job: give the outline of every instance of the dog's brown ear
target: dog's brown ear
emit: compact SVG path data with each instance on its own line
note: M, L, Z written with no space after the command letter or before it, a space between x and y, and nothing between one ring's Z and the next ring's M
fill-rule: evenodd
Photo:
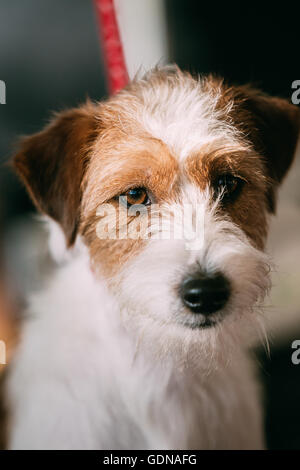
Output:
M81 200L81 185L87 164L88 164L90 147L96 136L99 126L93 104L89 103L80 108L62 112L42 131L23 140L19 153L13 158L13 164L17 172L25 184L33 201L39 210L59 222L65 233L68 246L72 245L75 241L79 220L79 212Z
M276 189L283 179L291 165L294 157L300 129L300 110L294 105L283 99L268 96L255 89L246 86L244 87L237 87L236 92L237 101L238 105L236 111L242 110L238 118L239 124L243 131L253 143L256 150L264 159L268 175L271 181L271 186L268 197L270 210L275 212L275 203Z

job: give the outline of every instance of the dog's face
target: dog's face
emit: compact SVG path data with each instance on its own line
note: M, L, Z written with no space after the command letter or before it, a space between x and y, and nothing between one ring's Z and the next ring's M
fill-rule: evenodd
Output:
M221 81L211 78L197 80L179 71L160 70L152 73L104 103L87 105L62 113L44 131L25 140L20 152L15 158L15 165L38 208L61 224L70 247L79 234L89 249L91 264L96 276L104 277L120 305L124 320L142 330L151 329L175 336L184 334L195 337L207 337L221 328L237 330L235 319L249 317L254 305L264 297L269 285L269 266L263 250L267 231L268 214L274 212L276 191L291 163L295 151L300 123L299 110L282 99L268 97L248 87L226 87ZM98 230L102 215L107 215L107 231Z

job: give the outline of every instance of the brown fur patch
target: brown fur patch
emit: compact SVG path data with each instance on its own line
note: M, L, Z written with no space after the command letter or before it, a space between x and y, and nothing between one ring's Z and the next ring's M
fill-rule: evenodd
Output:
M99 218L96 214L97 209L102 203L110 202L116 207L117 217L119 217L119 205L114 201L115 197L134 187L145 187L153 202L158 204L165 201L172 200L175 196L178 186L179 167L177 162L163 143L146 135L143 140L140 136L130 136L118 135L118 129L113 129L96 143L88 170L85 179L85 190L82 203L82 217L80 231L90 249L91 258L94 266L101 266L102 273L109 277L113 276L124 263L144 246L144 242L140 240L102 240L97 237L96 228ZM129 225L133 219L129 218Z
M206 146L198 153L188 158L185 164L185 171L191 181L197 184L202 191L207 187L212 187L218 176L229 173L236 177L241 178L245 183L237 199L232 202L220 207L220 210L228 215L249 237L257 248L263 249L267 231L266 211L267 205L266 200L266 196L268 185L268 179L264 175L264 170L263 165L259 156L248 148L248 150L245 142L245 147L221 147L216 150Z
M276 191L289 169L294 157L300 130L300 109L284 99L269 96L258 90L248 85L231 87L227 85L220 79L210 76L205 81L204 89L211 90L215 94L221 91L217 109L224 110L224 119L228 121L238 129L260 157L263 163L266 175L270 182L267 193L269 210L274 213L276 204Z
M45 213L61 224L65 232L68 243L71 246L75 239L79 220L79 210L81 198L81 184L88 161L90 145L100 130L100 124L96 117L96 108L89 102L81 108L67 111L59 114L57 118L43 131L23 140L20 152L14 157L14 166L27 188L29 193L39 210Z

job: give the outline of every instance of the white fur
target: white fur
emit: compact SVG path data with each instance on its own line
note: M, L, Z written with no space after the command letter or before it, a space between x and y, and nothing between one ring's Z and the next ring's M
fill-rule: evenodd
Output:
M185 79L179 87L170 88L166 85L160 89L159 103L154 97L154 90L150 87L145 89L143 96L145 103L141 119L146 130L153 136L163 141L180 160L184 160L188 156L197 151L204 145L212 144L216 146L229 144L232 146L240 146L237 130L228 123L221 119L221 113L217 111L216 106L220 98L221 90L215 97L210 93L201 91L201 81L189 80Z
M153 350L153 336L155 336L155 355L171 355L173 362L176 356L180 363L189 362L191 354L200 359L197 368L210 369L212 355L226 354L229 361L229 352L237 343L245 345L249 344L249 326L258 325L257 316L253 312L254 305L258 310L258 305L263 299L270 286L268 257L263 253L255 249L241 230L230 221L217 215L217 203L211 204L209 191L202 193L196 187L188 186L183 189L182 204L188 203L195 207L204 206L204 223L203 232L198 235L201 241L194 250L187 249L187 242L186 238L169 240L151 240L141 254L133 259L113 281L115 287L114 293L122 308L122 321L132 330L137 329L137 334L145 345L149 339L149 348ZM209 275L219 271L230 281L232 291L230 300L222 312L217 315L224 318L219 327L209 329L202 333L185 328L186 324L192 327L199 326L205 318L200 314L187 313L178 294L178 287L187 275L200 270ZM165 212L173 212L171 205ZM203 361L206 356L209 362Z
M198 366L191 356L190 367L179 367L175 360L159 361L147 350L137 355L135 339L120 321L118 306L108 293L103 283L96 282L90 271L87 255L83 254L61 270L47 291L32 298L31 316L23 330L22 343L17 354L8 387L9 396L13 411L11 449L70 449L203 448L259 448L263 446L261 419L255 383L250 365L245 355L238 350L231 358L229 365L226 349L214 365L205 364L207 357L197 356ZM199 332L199 341L207 334ZM157 334L153 323L153 335Z
M138 100L134 109L135 117L149 134L165 143L180 162L190 155L200 150L202 146L207 145L218 147L228 145L232 147L246 147L245 141L242 142L240 134L236 127L224 120L224 115L229 114L234 102L229 102L226 108L221 110L216 107L222 95L222 89L204 90L204 85L201 78L196 79L181 71L175 66L162 69L169 72L163 81L159 81L156 73L150 72L142 79L137 82Z
M139 124L143 133L147 133L165 143L176 158L182 163L189 155L200 151L201 147L210 145L211 149L229 146L233 149L245 150L249 149L244 137L232 123L224 119L224 115L228 115L235 103L230 101L222 109L218 109L218 103L222 95L222 88L208 90L204 88L204 82L200 77L196 79L186 73L181 72L177 67L169 66L157 71L151 71L141 78L133 82L134 89L124 90L117 96L110 99L105 105L100 120L106 112L116 111L119 125L125 134L131 132L130 123L132 121Z

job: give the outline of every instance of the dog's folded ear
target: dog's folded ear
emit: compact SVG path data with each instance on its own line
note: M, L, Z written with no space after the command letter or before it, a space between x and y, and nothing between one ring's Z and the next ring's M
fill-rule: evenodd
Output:
M88 103L77 109L68 110L57 115L51 123L42 131L29 137L24 138L19 151L12 161L17 172L25 184L33 201L39 210L59 222L65 233L68 247L74 243L79 222L79 213L82 191L82 182L89 159L89 155L92 143L96 137L99 125L96 115L95 107L92 103Z
M275 201L276 189L283 179L291 165L294 157L300 130L300 109L296 106L283 99L268 96L255 89L246 86L237 88L238 101L239 105L236 110L242 109L240 126L251 141L257 151L264 159L268 175L271 182L271 187L269 195L269 204L271 212L275 212Z

